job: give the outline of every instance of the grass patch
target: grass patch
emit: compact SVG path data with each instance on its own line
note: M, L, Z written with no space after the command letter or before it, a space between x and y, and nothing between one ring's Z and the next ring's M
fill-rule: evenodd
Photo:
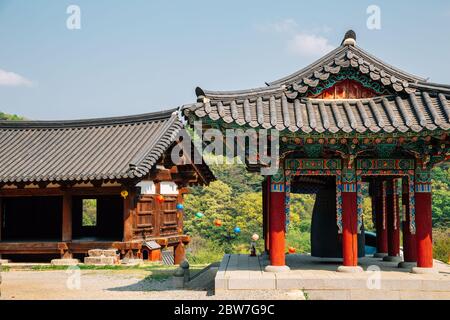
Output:
M144 264L134 266L116 265L110 265L100 266L80 264L76 266L81 270L140 270L144 271L165 270L175 270L177 266L169 266L158 264L150 264L152 265ZM37 265L35 266L31 266L31 270L36 271L49 271L66 270L70 267L68 266L41 265Z
M153 263L151 264L143 264L135 266L113 265L101 266L85 265L81 264L77 266L81 269L79 270L110 271L141 271L150 273L144 279L151 280L162 281L168 279L173 276L174 271L179 267L177 266L170 266L159 264ZM63 271L68 270L69 266L36 265L38 266L31 266L29 270L36 271ZM190 273L191 277L199 272L208 265L206 264L194 264L190 266Z
M8 266L6 266L0 265L0 272L6 272L10 271L10 267Z

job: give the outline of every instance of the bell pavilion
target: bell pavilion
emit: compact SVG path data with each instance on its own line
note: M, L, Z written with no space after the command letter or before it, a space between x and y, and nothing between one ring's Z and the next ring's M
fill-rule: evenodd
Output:
M223 132L230 128L276 129L280 137L278 173L265 177L263 184L263 214L265 247L271 261L265 271L283 272L290 269L286 264L286 226L289 221L290 193L316 193L316 203L313 214L311 242L312 256L342 258L342 265L337 270L345 272L360 271L358 257L364 256L363 191L368 189L372 202L372 212L376 227L376 256L392 262L400 261L400 231L402 231L403 260L398 267L410 266L415 273L433 273L431 168L449 159L450 100L450 86L428 82L426 79L410 74L384 62L357 46L355 32L348 31L339 47L305 68L281 79L267 83L265 87L235 91L212 91L196 88L197 104L184 106L183 111L190 123L201 120L205 127L217 128ZM261 166L247 165L248 170L258 171Z

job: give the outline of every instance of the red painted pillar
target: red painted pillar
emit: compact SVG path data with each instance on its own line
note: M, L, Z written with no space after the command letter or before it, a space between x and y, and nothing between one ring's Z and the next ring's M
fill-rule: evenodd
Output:
M432 268L433 266L432 228L432 205L431 182L430 171L419 171L416 168L415 189L415 213L416 235L417 257L417 267L422 268Z
M357 228L357 192L343 192L342 195L342 205L343 227L343 235L342 239L343 251L343 266L357 266L358 260L358 251Z
M270 266L277 267L285 266L285 223L286 219L285 212L285 194L284 183L274 183L271 178L270 183L270 192L269 215L269 246Z
M397 189L395 186L395 180L388 180L386 184L386 207L387 213L388 245L388 254L387 261L394 260L393 257L400 257L400 235L399 212L399 204L398 200Z
M377 247L377 251L376 256L381 257L387 255L388 249L387 236L386 213L386 189L384 181L376 181L374 184L374 191L372 201L372 209L375 213L375 220Z
M403 178L402 189L402 201L404 216L402 223L403 239L403 253L405 262L417 262L416 241L416 235L411 233L410 225L411 219L410 215L409 192L408 178Z
M357 211L357 201L356 178L356 171L353 169L344 169L342 173L342 191L341 195L342 199L342 243L343 265L345 267L356 267L358 263L358 243L357 236L358 232Z

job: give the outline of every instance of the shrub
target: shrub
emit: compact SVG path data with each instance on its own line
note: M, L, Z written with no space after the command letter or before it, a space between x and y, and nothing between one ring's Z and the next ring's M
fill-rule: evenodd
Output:
M446 228L448 229L437 229L433 230L433 257L438 260L448 263L450 262L450 228Z
M225 252L221 249L219 245L210 240L205 239L197 236L198 237L193 237L189 246L189 250L186 254L187 259L190 264L207 264L215 262L221 261Z

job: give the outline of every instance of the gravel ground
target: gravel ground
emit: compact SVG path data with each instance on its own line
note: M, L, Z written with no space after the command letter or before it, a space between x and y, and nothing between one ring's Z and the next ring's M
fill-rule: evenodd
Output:
M294 300L303 299L303 295L301 291L280 292L256 290L222 294L216 296L212 290L175 290L172 283L172 278L165 280L153 280L149 278L150 272L142 270L81 270L79 275L62 271L11 271L2 273L2 282L0 286L1 294L0 299L19 299L23 300L56 299L79 299L83 300L110 299L158 299L181 300L226 299L246 300L251 299L261 300L268 299L279 299Z

